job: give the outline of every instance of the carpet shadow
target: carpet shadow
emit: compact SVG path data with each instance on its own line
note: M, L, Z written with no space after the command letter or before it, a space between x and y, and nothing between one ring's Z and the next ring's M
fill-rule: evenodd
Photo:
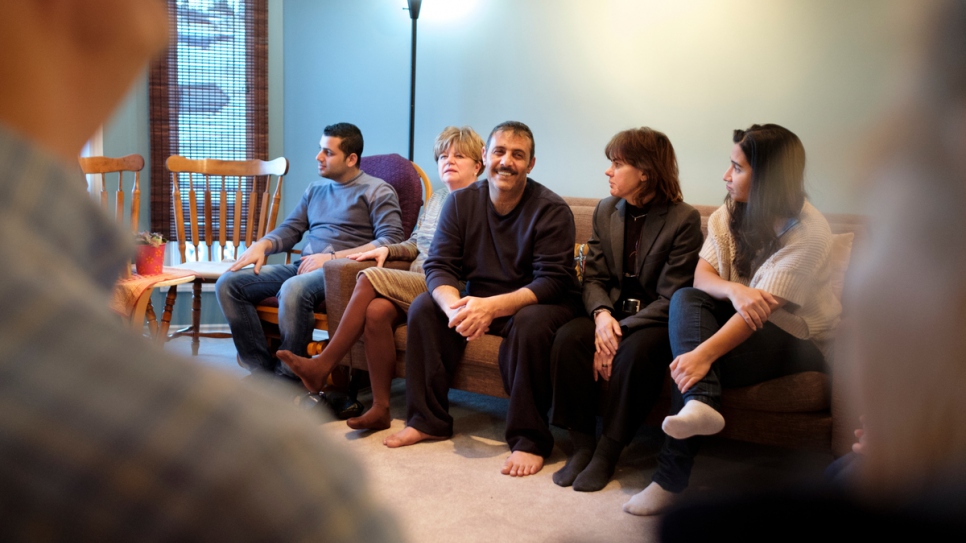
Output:
M473 435L460 433L453 437L454 453L459 456L470 459L491 458L507 454L509 450L505 442L494 443L494 440Z

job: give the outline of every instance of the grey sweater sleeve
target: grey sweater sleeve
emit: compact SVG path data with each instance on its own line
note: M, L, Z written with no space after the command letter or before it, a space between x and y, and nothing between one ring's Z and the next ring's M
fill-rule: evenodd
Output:
M389 183L380 183L373 188L369 205L370 220L373 226L374 239L372 243L376 248L402 242L404 238L402 224L401 213L396 192Z
M312 184L305 192L297 205L281 225L264 237L272 243L272 253L289 250L304 237L303 255L354 248L370 243L377 247L397 242L403 239L398 199L393 187L382 181L361 172L358 177L345 184L341 184L326 180Z
M308 228L309 223L308 216L308 205L311 186L303 192L303 193L297 205L283 222L283 223L267 234L262 238L271 242L271 248L269 253L277 253L287 251L293 248L295 244L301 240L303 234Z

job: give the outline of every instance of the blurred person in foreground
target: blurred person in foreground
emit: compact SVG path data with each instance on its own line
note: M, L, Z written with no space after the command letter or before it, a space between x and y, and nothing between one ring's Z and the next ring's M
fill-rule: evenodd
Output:
M167 355L134 334L107 309L112 285L133 250L132 241L88 199L76 161L84 142L106 118L148 60L167 43L164 2L140 0L21 0L5 4L0 24L0 228L5 237L0 253L5 263L0 276L0 540L265 540L394 541L396 530L385 513L374 509L353 461L320 434L309 419L257 389L240 392L238 383L228 376Z
M966 2L931 3L922 34L925 60L914 72L914 93L880 133L885 135L875 145L867 196L870 236L851 267L846 300L850 321L838 362L850 364L853 412L862 414L861 450L848 491L814 489L752 496L692 505L666 517L662 531L664 541L692 541L709 535L740 534L744 540L775 540L775 524L793 528L797 539L891 536L926 541L966 530L966 396L962 391L966 375L966 249L962 236L966 229Z

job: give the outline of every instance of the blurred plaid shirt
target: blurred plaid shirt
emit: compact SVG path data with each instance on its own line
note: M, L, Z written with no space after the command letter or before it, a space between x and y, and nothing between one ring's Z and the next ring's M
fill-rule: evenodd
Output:
M0 406L0 540L70 540L395 541L400 536L389 514L373 506L359 466L325 436L308 416L263 392L245 387L227 375L169 355L135 335L107 309L111 286L129 255L132 241L101 213L85 191L81 175L0 125Z

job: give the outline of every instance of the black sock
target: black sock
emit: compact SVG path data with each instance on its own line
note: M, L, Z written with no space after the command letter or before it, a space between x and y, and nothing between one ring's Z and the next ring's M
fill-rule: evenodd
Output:
M599 441L591 460L584 470L572 482L574 490L584 492L598 491L605 487L612 477L624 445L603 435Z
M552 479L554 483L560 486L565 487L571 486L579 473L581 473L591 460L596 446L595 439L592 434L587 434L570 429L570 435L574 445L574 453L567 461L564 467L553 474Z

